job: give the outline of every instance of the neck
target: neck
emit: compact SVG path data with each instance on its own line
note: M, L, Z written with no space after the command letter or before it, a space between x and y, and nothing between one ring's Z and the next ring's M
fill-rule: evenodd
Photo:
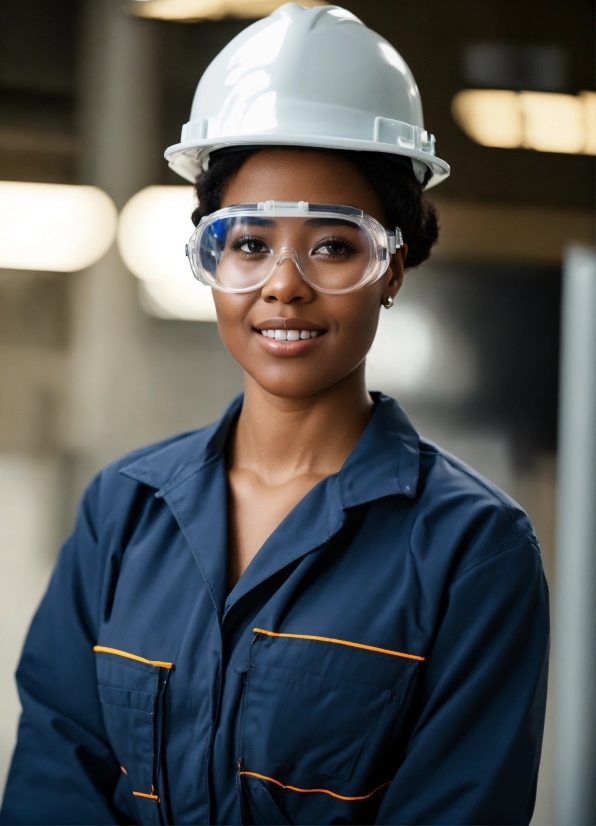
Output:
M293 477L309 474L323 478L338 471L362 434L372 413L373 403L366 389L363 363L358 369L333 387L312 396L297 398L275 396L262 388L249 376L245 375L245 393L243 405L229 451L229 463L232 468L243 468L251 471L269 484L279 484Z

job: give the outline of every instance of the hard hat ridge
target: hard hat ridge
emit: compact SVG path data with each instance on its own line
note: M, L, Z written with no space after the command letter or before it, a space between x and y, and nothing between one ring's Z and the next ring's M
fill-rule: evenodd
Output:
M214 59L201 78L194 97L190 121L183 126L181 142L167 149L165 154L172 168L191 182L207 166L209 153L226 146L287 145L379 152L410 158L416 177L430 187L449 175L449 166L435 155L434 137L425 130L419 92L414 79L403 58L391 44L363 24L355 15L337 6L302 7L291 2L243 30Z
M330 25L341 23L355 23L360 25L364 25L360 19L353 13L341 7L333 5L318 6L310 8L303 7L298 3L287 3L277 8L270 16L271 17L277 14L290 17L297 22L302 22L308 30L312 30L320 24L324 25L330 23L330 17L334 18Z

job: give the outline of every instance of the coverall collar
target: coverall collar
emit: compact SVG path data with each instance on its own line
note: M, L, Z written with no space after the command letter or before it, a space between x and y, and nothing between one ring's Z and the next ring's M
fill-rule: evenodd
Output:
M164 447L158 447L120 470L122 474L156 489L155 496L166 501L184 535L203 577L220 620L241 598L289 565L326 544L344 525L349 509L385 496L400 495L415 497L419 460L418 436L396 401L374 392L375 409L365 430L339 472L323 479L300 501L266 540L230 593L227 588L227 482L224 450L228 433L241 408L242 395L235 399L218 422L204 429L183 435Z
M376 407L367 426L337 475L343 508L348 508L389 495L415 496L419 469L419 442L418 435L399 404L382 393L371 392ZM182 434L164 447L159 446L120 470L122 474L156 489L156 496L162 497L210 463L222 459L228 434L241 409L243 398L241 393L229 405L220 420L200 430Z

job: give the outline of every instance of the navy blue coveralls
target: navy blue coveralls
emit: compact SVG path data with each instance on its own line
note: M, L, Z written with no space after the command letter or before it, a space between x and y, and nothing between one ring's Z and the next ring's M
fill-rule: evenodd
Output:
M106 468L91 483L81 503L75 530L64 546L47 593L33 621L17 673L23 712L0 820L5 824L219 823L298 824L527 824L533 811L545 707L548 637L548 598L539 549L530 521L515 503L460 462L419 437L395 400L375 394L376 408L366 429L341 470L318 483L272 533L231 592L226 591L226 436L243 403L238 397L218 423L139 450Z

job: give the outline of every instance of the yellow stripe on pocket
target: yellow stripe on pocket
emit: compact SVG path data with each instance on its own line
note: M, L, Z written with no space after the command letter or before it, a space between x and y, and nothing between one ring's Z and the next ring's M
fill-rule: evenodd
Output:
M173 667L173 663L169 662L157 661L150 660L134 654L117 649L98 645L93 647L93 651L97 653L103 653L110 654L126 658L146 664L163 668L170 669Z
M393 656L420 661L424 661L425 657L421 656L377 647L355 642L319 636L290 633L285 633L275 632L259 628L253 628L253 632L275 637L299 639L330 643L366 650Z

